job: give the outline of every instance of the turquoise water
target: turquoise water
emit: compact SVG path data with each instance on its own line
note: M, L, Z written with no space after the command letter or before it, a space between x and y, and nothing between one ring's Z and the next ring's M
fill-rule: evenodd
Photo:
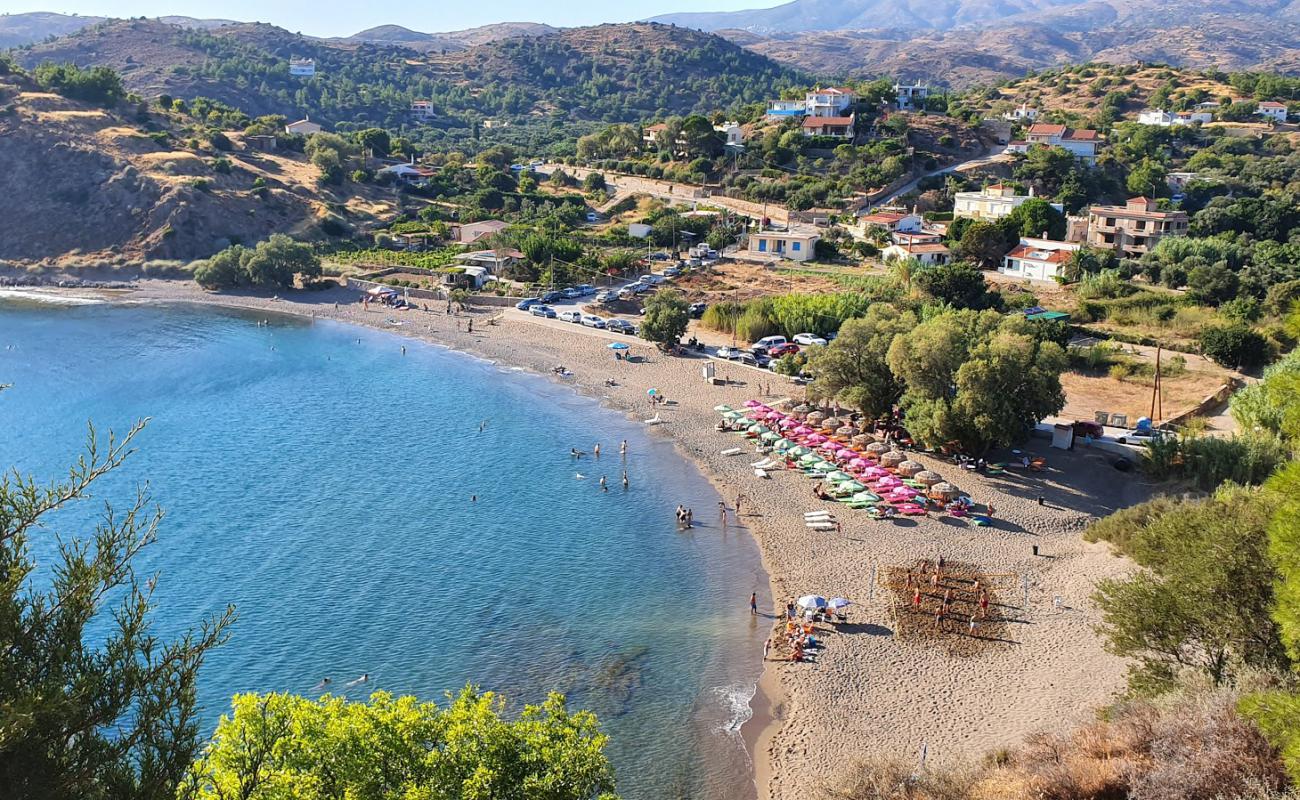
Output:
M137 482L146 481L167 514L158 543L141 556L141 569L160 572L155 617L160 634L173 635L232 602L240 613L230 643L210 655L201 678L200 699L212 724L236 691L310 691L326 675L338 686L367 672L373 687L433 700L472 681L507 694L516 707L557 690L598 713L608 733L621 791L628 797L736 797L750 794L748 763L736 730L758 674L765 629L747 614L750 590L770 606L756 548L747 534L713 528L719 496L697 471L642 426L550 381L380 332L285 317L260 327L251 315L191 307L90 305L62 308L0 302L0 382L14 385L0 395L0 469L13 465L47 480L62 476L84 442L87 421L122 430L141 417L152 417L133 459L96 496L126 505ZM677 533L672 511L679 502L693 508L704 527ZM61 516L65 533L101 510L91 502ZM627 439L630 491L622 491L618 442ZM603 459L571 460L569 447L588 450L600 441ZM608 494L596 485L601 474L609 477Z

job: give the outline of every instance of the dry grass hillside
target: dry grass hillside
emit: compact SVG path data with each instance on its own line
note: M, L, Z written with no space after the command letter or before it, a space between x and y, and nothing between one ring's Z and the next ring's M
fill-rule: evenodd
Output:
M1146 107L1152 94L1167 84L1173 83L1172 100L1196 90L1203 90L1209 98L1239 97L1240 93L1227 83L1198 71L1160 66L1120 66L1102 63L1093 63L1075 72L1051 72L1013 81L997 89L989 98L990 110L1003 110L1025 103L1032 107L1055 110L1083 116L1094 114L1102 96L1117 91L1129 94L1126 116L1136 116L1137 111Z
M19 77L0 78L0 170L7 186L22 189L0 193L0 219L4 220L0 244L0 260L10 264L39 263L70 265L110 262L127 264L159 259L187 260L205 257L233 241L252 243L279 231L307 239L323 237L321 222L329 216L354 228L394 210L393 190L347 183L340 194L316 186L317 171L300 153L266 153L246 148L239 134L231 134L234 150L224 153L195 144L179 131L165 132L177 120L149 117L152 137L132 105L129 112L107 110L39 91ZM229 163L229 170L218 169L221 157Z

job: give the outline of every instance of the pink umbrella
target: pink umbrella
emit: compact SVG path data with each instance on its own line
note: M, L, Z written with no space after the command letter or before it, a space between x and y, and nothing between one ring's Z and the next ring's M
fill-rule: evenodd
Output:
M773 410L770 406L760 403L755 406L753 406L755 409L764 412L772 412Z
M864 474L873 478L883 478L888 476L888 472L879 466L872 465L870 461L866 461L867 465L864 470Z
M744 406L751 408L757 408L762 406L762 403L754 399L744 401Z
M801 436L814 433L814 429L805 425L800 425L794 429L793 433L798 436Z
M784 419L787 416L781 412L773 410L766 413L765 415L767 419L776 420Z
M827 442L827 437L817 433L813 433L807 437L806 441L810 444L821 444Z
M796 420L788 417L783 419L778 423L778 427L785 429L793 428L797 428L800 423Z

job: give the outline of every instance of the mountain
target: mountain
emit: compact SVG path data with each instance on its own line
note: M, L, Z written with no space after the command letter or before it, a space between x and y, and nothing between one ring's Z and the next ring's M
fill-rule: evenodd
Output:
M534 36L550 36L561 30L545 24L521 22L504 22L455 31L432 33L423 33L398 25L384 25L364 30L344 39L346 41L395 44L426 52L430 51L453 52L473 46L510 38Z
M71 34L89 26L107 21L108 17L69 15L49 12L24 13L0 15L0 49L24 46L55 37ZM203 19L181 16L161 16L158 21L186 28L209 29L235 24L233 20L217 19Z
M121 74L127 89L150 99L165 94L180 98L209 97L253 115L278 114L296 118L306 115L325 123L350 128L378 125L408 129L416 138L471 137L476 124L490 118L505 127L544 122L555 138L563 126L586 122L634 121L666 113L705 111L774 97L782 88L808 82L794 70L714 35L650 23L594 26L468 45L453 52L421 52L403 44L313 39L266 24L239 23L210 30L183 28L152 20L114 20L14 53L27 69L45 61L111 66ZM434 102L432 124L412 126L409 104L415 99ZM314 58L317 74L309 79L290 76L287 64L291 58ZM384 29L379 36L406 37L406 32ZM485 33L464 32L467 42Z
M729 12L683 12L652 17L651 21L703 30L738 29L766 35L811 31L841 31L903 28L911 30L947 30L958 26L992 22L1013 16L1079 3L1083 0L921 0L793 0L777 7Z

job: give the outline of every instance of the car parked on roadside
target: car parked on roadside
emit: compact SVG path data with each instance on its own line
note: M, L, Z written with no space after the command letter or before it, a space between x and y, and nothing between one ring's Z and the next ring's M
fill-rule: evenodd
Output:
M540 298L541 302L545 304L554 303L566 298L562 291L550 291L541 295Z
M529 313L535 316L547 318L556 318L557 315L555 310L549 306L540 304L534 304L529 309Z
M814 345L826 345L828 341L824 338L811 333L801 333L793 336L793 341L798 344L807 346Z
M596 289L593 285L587 284L581 284L575 288L580 292L580 296L587 296L596 293Z
M606 320L598 316L590 314L584 314L581 318L581 324L587 327L590 327L598 329L605 329L607 325Z
M610 331L616 332L628 335L634 335L636 332L636 326L627 320L615 318L606 321L606 329Z
M535 297L524 299L518 302L515 307L520 310L527 311L534 305L540 303L542 299Z
M780 358L789 355L797 354L800 350L800 346L794 343L790 342L770 348L768 351L769 356L773 358Z
M690 305L688 309L689 316L692 318L698 319L702 317L707 308L707 303L699 302Z
M731 361L735 361L756 367L765 368L770 361L766 355L760 355L735 347L725 346L718 348L717 353L718 357Z
M581 323L582 313L576 310L567 310L559 313L557 316L558 320L574 323Z
M675 266L668 266L662 271L662 275L666 278L673 278L682 274L682 268Z
M662 284L665 280L664 275L648 274L643 276L639 280L639 282L652 286Z
M597 293L594 299L596 303L606 303L618 298L618 293L610 290L605 290Z
M582 296L582 292L576 287L567 287L561 291L565 299L574 299Z
M788 340L784 336L774 335L761 338L754 343L754 346L768 349L786 344Z

